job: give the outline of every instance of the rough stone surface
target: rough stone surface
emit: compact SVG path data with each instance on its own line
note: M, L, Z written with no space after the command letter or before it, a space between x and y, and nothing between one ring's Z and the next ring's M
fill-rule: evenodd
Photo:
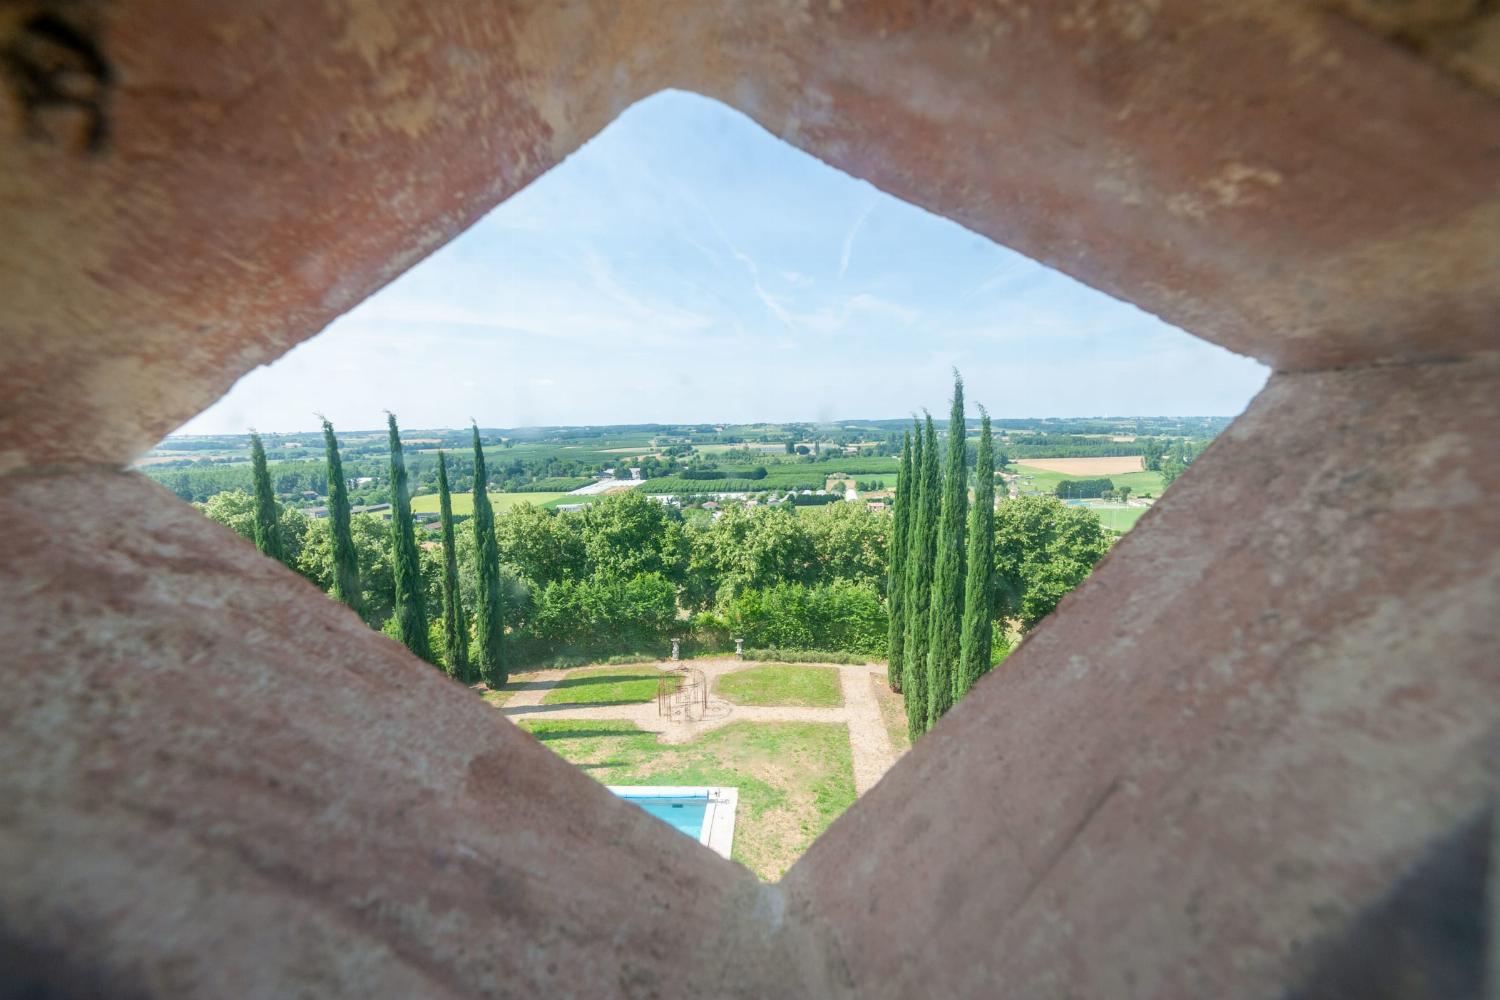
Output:
M811 921L835 931L837 956L862 996L985 995L985 984L1001 983L1016 996L1248 997L1274 995L1316 973L1323 956L1431 843L1486 812L1500 788L1500 504L1500 361L1280 376L1041 627L817 842L782 883Z
M89 147L74 120L28 100L10 77L0 113L0 208L8 238L0 247L0 298L8 352L0 362L0 467L125 462L214 400L242 373L282 355L571 152L630 103L666 86L697 90L740 108L777 135L848 171L1228 347L1286 369L1457 355L1493 344L1500 290L1500 104L1493 90L1387 40L1380 25L1291 0L1120 0L1078 4L701 2L455 4L279 0L201 8L160 0L58 6L57 11L101 65L70 86L95 95L102 135ZM51 46L30 13L53 6L17 0L0 15L0 50L25 53ZM1446 27L1466 39L1488 21Z
M1493 6L1460 0L1099 0L1069 4L699 0L464 3L267 0L244 4L14 0L0 12L0 651L0 995L890 995L1208 997L1360 994L1372 949L1414 957L1378 983L1387 996L1444 995L1482 958L1431 941L1432 926L1472 927L1473 894L1407 891L1480 879L1484 819L1499 793L1500 445L1500 124ZM250 370L283 354L568 154L632 102L666 86L717 96L815 156L1281 371L1260 398L1036 635L915 748L775 888L652 823L246 545L119 468Z
M668 975L687 977L711 995L764 996L765 953L777 934L757 879L617 799L508 722L474 694L418 661L317 590L143 478L121 472L0 478L0 607L6 681L0 692L0 956L8 952L0 995L31 995L18 984L44 984L85 994L181 996L651 995ZM684 950L672 928L693 927L698 947Z

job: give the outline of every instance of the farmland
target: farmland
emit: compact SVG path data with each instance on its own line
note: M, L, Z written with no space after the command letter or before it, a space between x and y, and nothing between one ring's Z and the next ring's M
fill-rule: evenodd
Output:
M492 504L497 511L505 511L522 504L544 506L559 500L569 494L557 492L527 492L505 493L491 492L489 496ZM412 512L420 514L439 513L439 497L435 494L426 494L411 498ZM473 512L473 493L456 493L451 495L454 516L470 516Z
M843 421L829 424L663 424L598 427L479 429L488 454L488 484L493 503L500 512L527 503L543 508L597 499L566 494L627 465L640 476L643 494L677 496L690 502L684 517L697 517L690 500L713 494L765 494L830 490L830 484L846 483L863 493L896 487L902 436L911 428L909 419ZM1013 462L1004 471L1021 477L1020 492L1053 494L1062 481L1106 477L1138 498L1159 496L1170 479L1141 465L1179 472L1225 423L1221 418L995 420L997 450ZM201 503L223 492L251 490L247 435L168 438L138 463L137 470L185 500ZM406 459L414 513L436 514L436 451L445 451L456 516L470 515L473 474L471 429L408 429ZM264 434L274 491L286 506L312 511L329 503L321 433ZM348 430L339 433L351 504L358 506L388 503L390 468L386 432ZM1099 509L1100 517L1115 531L1123 531L1139 516L1136 509ZM965 428L972 447L975 424Z
M1015 464L1031 469L1060 473L1068 476L1087 477L1112 476L1144 471L1141 455L1119 456L1076 458L1030 458L1017 460Z
M1022 477L1019 486L1022 493L1054 493L1058 483L1067 480L1077 480L1096 477L1065 474L1059 471L1039 469L1029 465L1013 464L1003 469L1007 473ZM1128 487L1134 497L1159 497L1164 488L1162 476L1157 472L1141 471L1121 474L1111 474L1107 476L1117 487Z

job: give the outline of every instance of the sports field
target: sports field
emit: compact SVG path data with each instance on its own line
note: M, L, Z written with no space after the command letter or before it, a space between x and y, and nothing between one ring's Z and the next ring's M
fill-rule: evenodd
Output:
M1111 507L1088 507L1099 519L1103 527L1109 531L1122 534L1130 530L1149 508L1109 506Z

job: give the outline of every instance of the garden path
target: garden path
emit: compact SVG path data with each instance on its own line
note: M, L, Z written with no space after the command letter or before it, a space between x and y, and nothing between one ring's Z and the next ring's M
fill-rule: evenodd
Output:
M702 670L710 686L709 705L702 720L690 722L674 721L659 714L655 700L627 705L541 704L543 698L568 674L561 670L538 671L517 684L502 713L513 721L528 719L556 721L629 721L641 729L658 734L665 743L685 743L732 722L820 722L846 725L849 733L856 791L860 796L874 786L896 759L870 680L872 674L884 675L884 668L866 664L806 664L827 667L838 671L844 703L838 707L751 706L732 703L711 691L716 677L736 670L776 664L726 659L686 661L686 665ZM656 665L665 670L671 663L664 660Z

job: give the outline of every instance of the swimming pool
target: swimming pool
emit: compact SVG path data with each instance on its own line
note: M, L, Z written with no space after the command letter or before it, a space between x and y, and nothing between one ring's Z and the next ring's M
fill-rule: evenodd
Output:
M610 791L643 809L648 813L727 858L731 852L738 793L736 788L712 786L608 786Z

